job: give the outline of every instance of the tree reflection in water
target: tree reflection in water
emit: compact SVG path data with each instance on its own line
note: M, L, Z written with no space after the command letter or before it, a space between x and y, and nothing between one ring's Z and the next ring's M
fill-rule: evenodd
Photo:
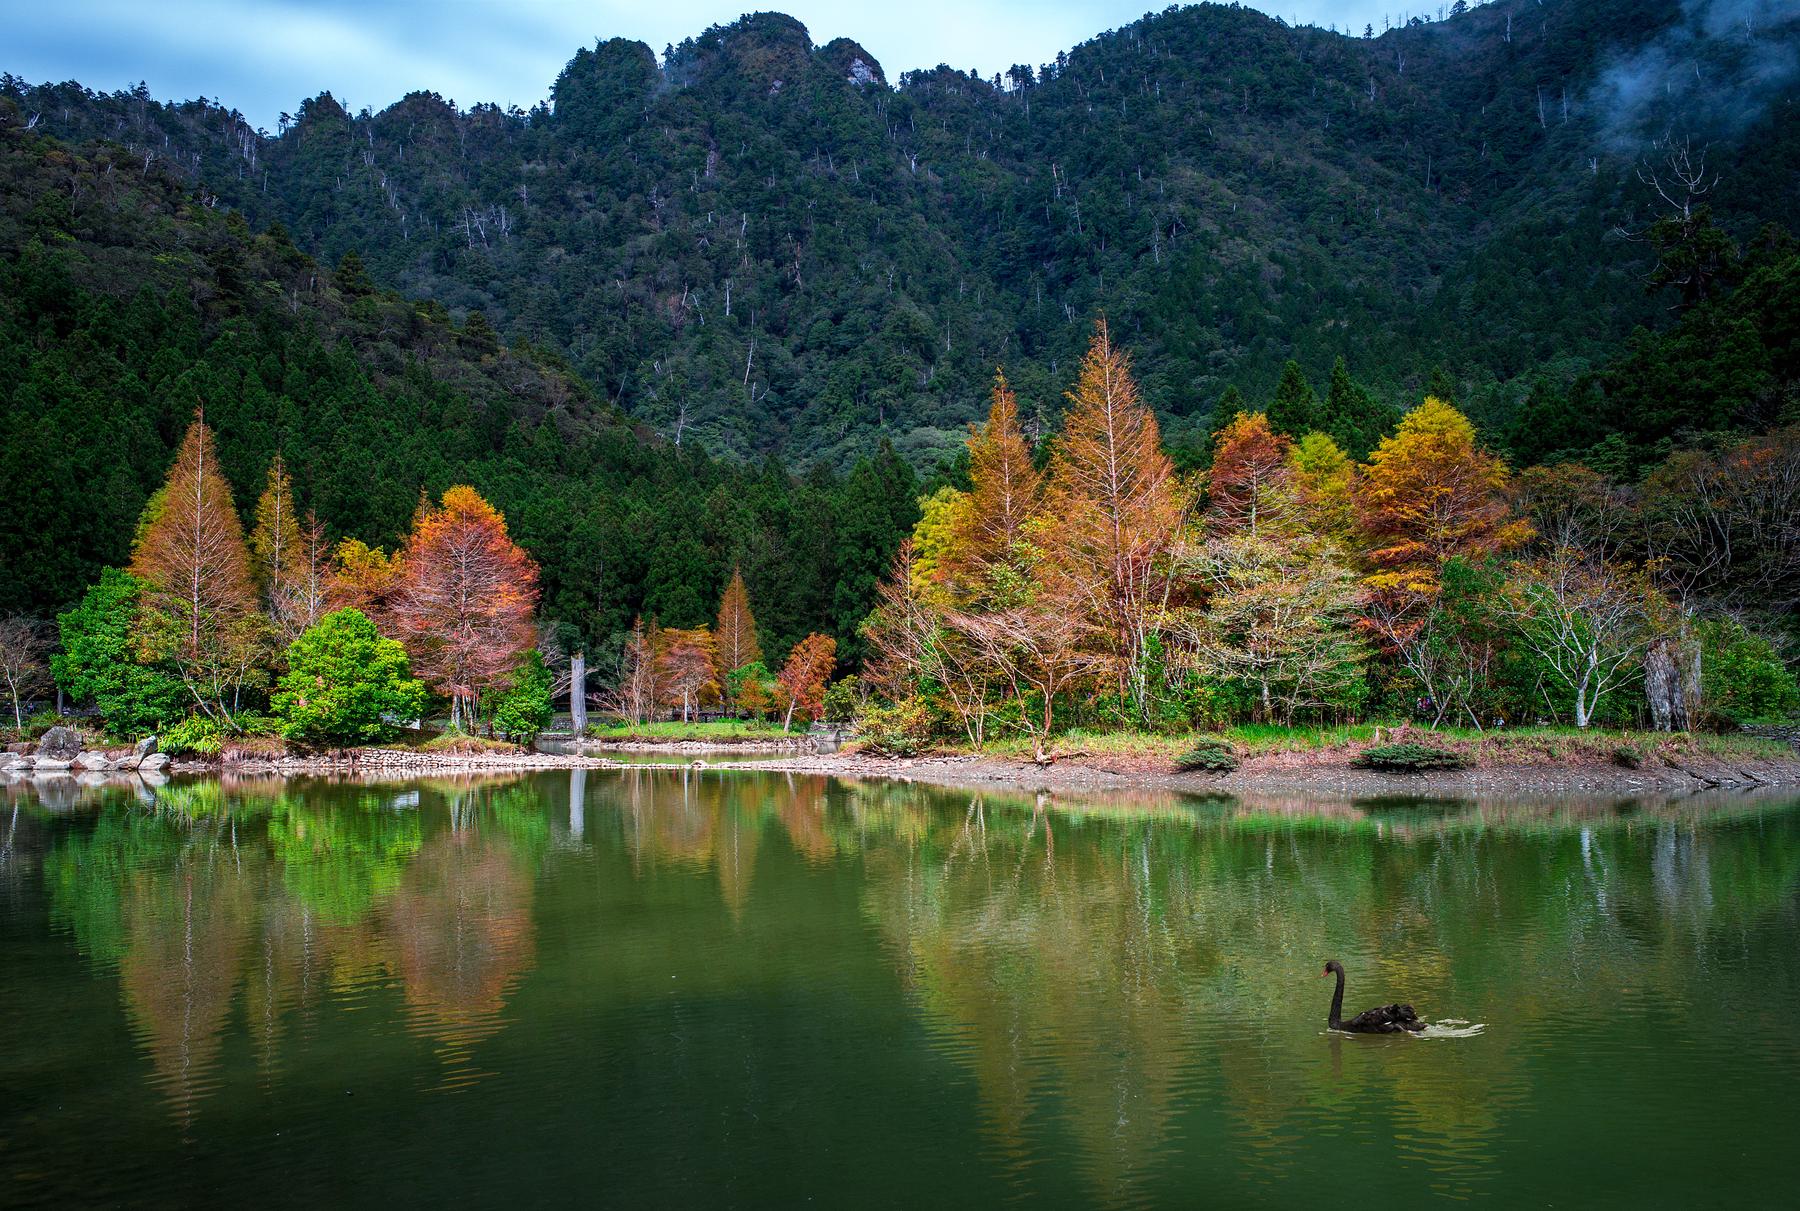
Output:
M1537 1098L1550 1039L1607 1049L1612 1022L1679 1014L1737 991L1732 1029L1751 1040L1785 1038L1784 1001L1756 995L1744 938L1791 907L1800 875L1800 828L1783 802L1695 798L1674 803L1349 801L1084 797L1081 801L757 773L643 770L390 785L257 782L171 784L146 804L132 791L101 791L96 814L49 829L41 863L53 920L94 964L117 969L126 1012L163 1093L184 1123L214 1086L239 991L255 1063L274 1082L295 1053L286 1035L326 1004L388 1004L437 1057L437 1089L463 1088L497 1068L491 1040L516 1020L519 989L540 966L578 1022L620 1006L626 1023L654 1022L664 1006L820 994L853 956L811 949L825 936L805 914L837 910L807 887L848 887L861 932L829 935L882 957L883 984L857 993L903 999L934 1049L971 1080L987 1162L1024 1176L1052 1155L1070 1158L1095 1202L1137 1202L1171 1164L1274 1178L1300 1164L1320 1139L1368 1131L1448 1194L1490 1193L1507 1122ZM1342 957L1363 1000L1403 995L1427 1014L1493 1020L1474 1044L1327 1037L1318 965ZM539 941L539 912L557 923L556 947ZM1367 1106L1385 1108L1377 1129L1361 1121Z

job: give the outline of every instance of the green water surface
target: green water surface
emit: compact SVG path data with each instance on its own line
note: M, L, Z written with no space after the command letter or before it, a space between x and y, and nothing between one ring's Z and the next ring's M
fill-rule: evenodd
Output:
M6 1205L983 1206L1018 1200L1072 1206L1413 1206L1448 1199L1512 1206L1764 1206L1788 1201L1800 1121L1800 800L1719 796L1671 802L1056 799L728 770L596 772L379 784L290 781L108 785L19 781L0 787L0 1196ZM1327 1032L1323 961L1337 957L1350 971L1347 1011L1404 999L1440 1025L1429 1038L1363 1038Z

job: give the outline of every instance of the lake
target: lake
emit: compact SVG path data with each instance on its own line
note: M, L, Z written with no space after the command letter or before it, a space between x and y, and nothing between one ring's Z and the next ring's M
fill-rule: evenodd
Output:
M273 1205L495 1204L965 1206L1024 1200L1072 1206L1416 1205L1438 1199L1594 1206L1769 1204L1787 1198L1800 1113L1800 797L1711 797L1665 802L1057 798L730 771L641 771L388 783L178 781L159 788L16 782L0 791L0 1203ZM1349 968L1346 1014L1390 1000L1411 1001L1444 1037L1359 1037L1326 1031L1329 957Z

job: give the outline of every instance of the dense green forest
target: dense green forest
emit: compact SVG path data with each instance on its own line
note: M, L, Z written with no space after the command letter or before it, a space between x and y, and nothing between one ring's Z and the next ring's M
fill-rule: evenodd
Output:
M993 365L1005 363L1037 433L1051 430L1096 311L1109 313L1174 444L1203 444L1225 388L1264 403L1290 358L1321 386L1336 359L1392 405L1415 403L1436 369L1490 439L1508 433L1522 404L1605 388L1595 373L1637 326L1664 327L1679 289L1646 290L1648 229L1671 208L1645 177L1681 147L1705 156L1706 203L1728 236L1748 243L1764 221L1794 227L1800 189L1800 132L1790 96L1796 16L1762 5L1735 24L1723 5L1686 0L1498 0L1440 19L1351 37L1216 4L1169 9L992 80L940 66L888 83L873 56L845 39L817 48L792 18L760 13L664 50L616 39L580 51L530 112L414 94L378 113L349 114L328 94L306 101L272 133L253 130L224 100L177 103L6 78L3 89L33 129L75 143L117 141L137 167L177 173L207 206L236 211L329 264L358 251L373 281L557 354L597 395L669 439L698 437L716 454L848 467L887 440L922 471L977 417Z
M694 444L649 440L549 352L503 342L477 315L457 326L438 304L410 302L374 287L353 256L328 271L297 250L279 227L256 235L241 214L210 207L175 178L116 147L81 154L24 127L16 110L0 100L0 523L0 610L47 616L75 601L103 568L124 564L140 517L197 407L218 433L220 459L242 515L249 516L272 456L283 455L300 501L337 536L391 548L405 534L420 500L461 481L476 485L506 513L513 533L543 566L541 615L583 641L606 640L641 614L681 628L709 623L733 566L743 567L774 654L815 628L834 632L852 657L877 577L916 515L914 472L891 452L879 452L840 475L825 467L800 480L773 460L754 465L714 460Z

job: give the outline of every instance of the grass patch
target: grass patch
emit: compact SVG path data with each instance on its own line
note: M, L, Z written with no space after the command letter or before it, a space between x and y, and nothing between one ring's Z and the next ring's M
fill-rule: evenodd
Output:
M524 751L520 746L504 741L455 732L446 732L413 747L420 752L440 754L477 755L494 753L515 754Z
M1478 730L1454 727L1431 729L1414 724L1400 743L1414 743L1455 753L1470 765L1509 765L1617 764L1619 751L1628 749L1639 755L1643 767L1656 766L1664 756L1675 761L1704 757L1727 761L1794 762L1797 753L1784 741L1740 733L1673 733L1550 726ZM1349 725L1238 725L1216 733L1242 760L1281 754L1315 754L1328 763L1373 743L1377 723ZM1177 766L1195 745L1195 733L1164 734L1132 730L1075 729L1058 734L1049 747L1054 756L1133 757L1163 759ZM983 751L995 757L1029 760L1033 753L1029 737L1015 736L991 741ZM969 752L968 745L943 740L936 751ZM1389 741L1400 724L1379 724Z
M1340 725L1307 725L1287 726L1267 724L1245 724L1226 729L1224 734L1251 754L1316 750L1365 743L1372 739L1376 724Z

